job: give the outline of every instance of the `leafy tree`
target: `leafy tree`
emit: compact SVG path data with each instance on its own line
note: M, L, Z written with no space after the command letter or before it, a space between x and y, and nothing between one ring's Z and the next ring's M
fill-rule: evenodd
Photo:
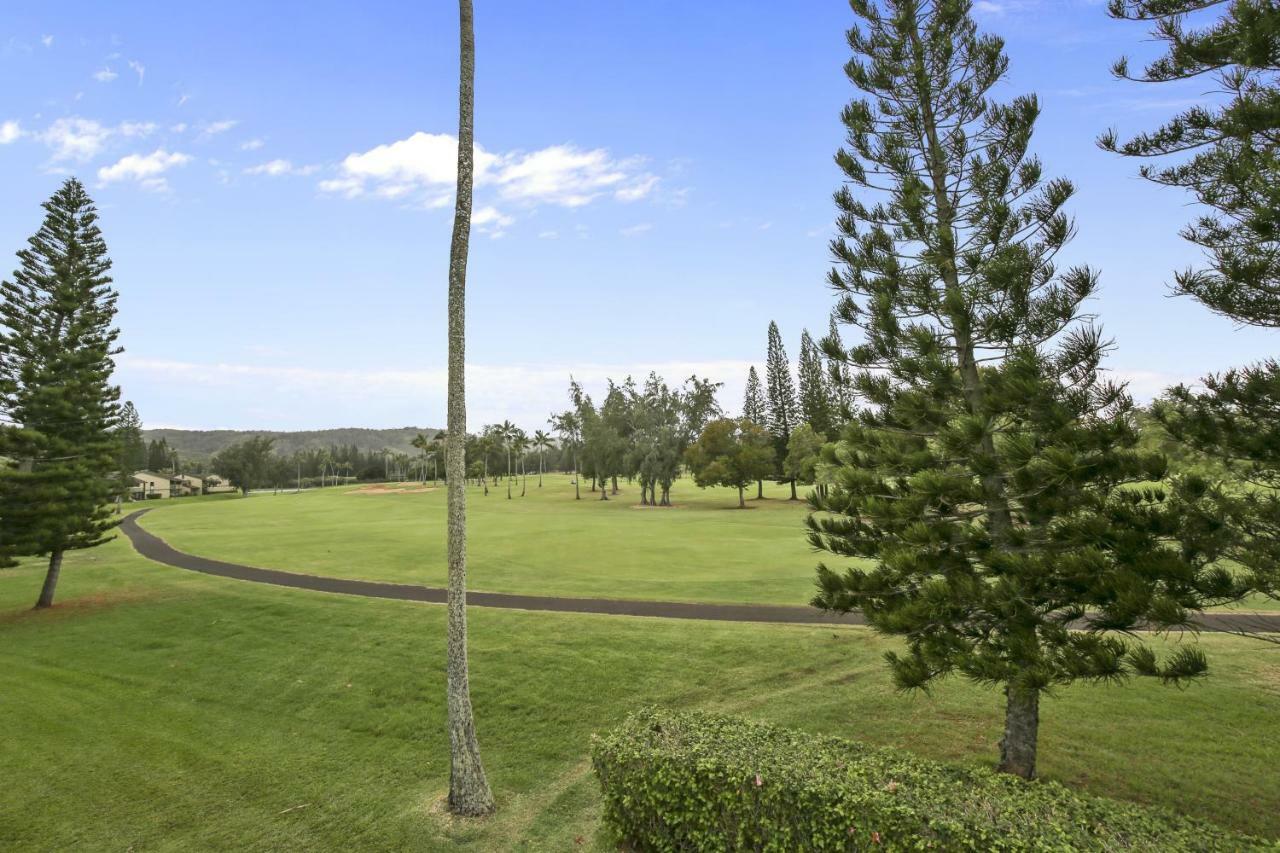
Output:
M1194 296L1214 311L1244 324L1280 328L1280 4L1272 0L1110 0L1108 9L1115 18L1153 22L1155 38L1165 44L1168 52L1134 74L1125 58L1114 65L1116 75L1150 84L1212 77L1222 99L1190 107L1159 128L1121 143L1113 130L1101 136L1100 143L1106 150L1137 158L1175 158L1163 166L1148 163L1140 168L1141 176L1156 183L1184 189L1210 210L1184 229L1183 237L1205 250L1209 268L1176 273L1174 292ZM1188 15L1216 8L1223 14L1200 30L1187 27Z
M776 322L771 322L769 327L766 372L768 412L768 429L774 438L776 455L780 457L784 452L792 430L800 422L795 389L785 351ZM791 499L797 499L795 482L791 480Z
M772 439L766 428L742 418L737 420L727 419L714 420L707 425L695 443L688 448L685 455L696 484L701 488L718 485L738 488L739 508L746 508L744 490L747 485L774 470L776 463Z
M819 433L828 435L832 430L834 419L831 407L831 390L828 386L824 364L820 350L806 329L802 333L798 370L799 384L799 407L801 419Z
M474 95L475 55L472 0L460 0L460 58L459 121L455 210L450 253L448 296L447 504L448 508L447 535L448 580L447 595L447 709L451 765L448 805L452 814L481 815L494 811L494 801L481 762L470 696L467 650L466 598L466 479L465 336L465 289L474 183Z
M120 465L120 390L111 384L118 331L113 326L117 296L108 273L111 266L93 202L79 181L70 177L43 205L46 218L18 255L21 267L0 284L0 414L18 428L3 431L0 455L19 460L18 468L5 470L0 479L0 555L49 555L49 566L36 608L52 606L65 551L102 544L116 524L108 505L125 491L120 477L112 475Z
M810 485L816 483L816 470L822 448L827 440L825 436L814 429L810 424L805 423L800 425L794 430L788 443L788 452L783 464L783 471L790 479Z
M252 489L263 487L271 483L274 437L262 435L250 438L227 447L215 456L212 461L213 469L246 496Z
M1039 162L1027 152L1039 105L1032 95L1002 105L987 97L1008 68L1000 39L977 33L967 0L853 0L859 23L849 34L848 77L867 96L843 110L848 145L836 157L849 182L837 192L839 238L832 245L840 266L830 273L841 319L860 328L864 338L847 352L857 393L870 405L822 455L836 479L826 497L812 497L811 544L836 556L874 560L873 567L819 568L817 606L840 612L860 607L875 630L906 638L905 650L887 656L897 687L913 690L951 673L1006 690L1006 713L999 768L1029 778L1035 773L1041 693L1079 679L1114 682L1136 673L1178 683L1204 674L1207 664L1198 647L1181 646L1162 662L1132 629L1191 628L1195 609L1235 599L1242 590L1215 561L1220 554L1218 513L1227 498L1194 478L1165 481L1165 459L1138 451L1131 399L1098 373L1107 345L1099 331L1080 320L1080 304L1096 292L1096 275L1086 267L1057 271L1052 260L1073 232L1063 207L1074 191L1067 180L1043 180Z

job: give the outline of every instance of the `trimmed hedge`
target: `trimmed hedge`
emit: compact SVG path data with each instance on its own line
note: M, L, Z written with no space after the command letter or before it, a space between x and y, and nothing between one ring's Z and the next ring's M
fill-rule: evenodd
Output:
M634 714L615 731L593 737L592 760L603 790L606 823L619 841L642 851L953 850L1093 850L1230 851L1280 849L1279 845L1226 831L1214 825L1165 811L1077 793L1053 782L1025 782L1004 774L937 763L900 751L778 728L733 717L646 708Z

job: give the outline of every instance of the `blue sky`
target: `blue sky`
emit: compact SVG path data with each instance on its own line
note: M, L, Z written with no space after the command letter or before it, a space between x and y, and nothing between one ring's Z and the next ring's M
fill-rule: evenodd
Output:
M0 11L0 170L7 201L0 209L0 252L16 251L40 222L39 204L67 173L82 178L98 202L120 296L121 355L117 379L149 425L278 429L444 423L444 317L456 101L456 9L453 3L222 2L201 8L168 2L9 2ZM843 2L524 2L481 0L476 3L478 180L469 283L470 423L513 418L532 430L563 405L570 372L598 389L608 377L658 370L672 380L696 372L725 382L722 403L736 411L748 363L763 361L768 322L776 319L794 359L802 327L822 332L833 300L824 283L838 174L831 157L843 138L838 112L853 93L842 72L851 13ZM1044 109L1034 145L1048 171L1075 180L1078 235L1066 260L1100 268L1103 292L1094 307L1119 347L1108 363L1144 399L1166 385L1274 352L1270 334L1236 328L1194 303L1166 296L1171 272L1197 260L1175 232L1193 214L1180 194L1135 178L1135 166L1097 150L1093 139L1110 124L1126 132L1152 126L1200 95L1204 85L1149 87L1114 81L1107 68L1123 52L1140 59L1156 50L1141 26L1114 22L1091 0L983 0L974 7L981 27L1006 37L1011 64L1006 93L1038 92Z

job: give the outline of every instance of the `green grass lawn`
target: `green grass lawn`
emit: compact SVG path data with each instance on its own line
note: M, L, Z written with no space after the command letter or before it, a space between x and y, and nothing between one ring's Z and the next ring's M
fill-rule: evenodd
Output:
M505 487L491 488L487 498L474 486L469 489L468 552L471 588L486 591L572 596L699 601L806 604L813 594L814 568L819 559L804 540L804 501L789 502L789 487L766 484L766 501L748 501L749 510L737 510L737 491L721 488L702 490L682 479L673 490L674 508L640 508L638 487L621 483L621 493L603 504L584 488L582 501L575 501L569 476L546 476L542 490L531 480L526 498L507 499ZM316 574L442 586L445 581L445 490L394 494L372 494L346 487L170 506L145 518L143 525L181 550L240 563Z
M471 588L485 591L567 596L742 603L807 604L813 594L814 567L822 557L807 545L803 523L807 504L789 501L789 487L765 484L766 501L748 500L749 510L737 510L737 491L723 488L701 489L685 478L673 488L674 509L638 507L639 488L623 483L621 493L603 504L584 488L582 501L574 501L570 477L550 474L541 490L531 477L527 497L507 500L505 486L491 488L487 498L474 486L469 489L469 567ZM146 518L143 525L183 551L250 565L323 575L442 586L445 581L445 490L371 495L356 488L336 488L227 500L223 496L149 505L165 509ZM1280 603L1260 597L1249 601L1244 610L1280 610Z
M43 568L34 562L0 574L0 849L113 850L439 849L456 843L478 850L599 849L598 794L587 763L589 737L643 703L725 710L810 730L900 746L934 757L980 764L993 762L1000 725L999 694L956 680L925 696L896 696L880 659L890 643L863 629L716 623L473 609L471 614L473 687L481 746L500 807L496 817L454 823L439 808L447 777L443 698L444 610L439 606L325 595L204 576L148 563L118 541L68 557L56 608L33 612ZM1042 706L1042 774L1100 794L1159 804L1245 831L1280 836L1280 660L1273 648L1229 636L1202 637L1213 668L1211 679L1181 691L1142 680L1125 687L1078 686L1060 691ZM430 505L420 498L335 496L298 496L293 505L336 520L361 500L416 511ZM158 508L150 525L184 544L182 518L204 519L201 502ZM763 523L796 518L789 507L736 514ZM243 512L287 498L256 498L208 507ZM620 504L603 512L619 521L648 515Z

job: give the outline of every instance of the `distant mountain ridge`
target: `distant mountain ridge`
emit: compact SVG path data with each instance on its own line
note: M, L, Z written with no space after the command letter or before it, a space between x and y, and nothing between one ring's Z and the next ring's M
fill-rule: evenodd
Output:
M230 445L254 436L263 435L275 438L275 452L288 456L298 451L328 448L333 445L355 445L364 452L389 450L405 453L416 453L410 442L419 433L432 437L438 432L437 428L409 427L378 429L349 427L320 430L290 431L260 430L217 430L143 429L144 441L164 440L185 459L207 459Z

